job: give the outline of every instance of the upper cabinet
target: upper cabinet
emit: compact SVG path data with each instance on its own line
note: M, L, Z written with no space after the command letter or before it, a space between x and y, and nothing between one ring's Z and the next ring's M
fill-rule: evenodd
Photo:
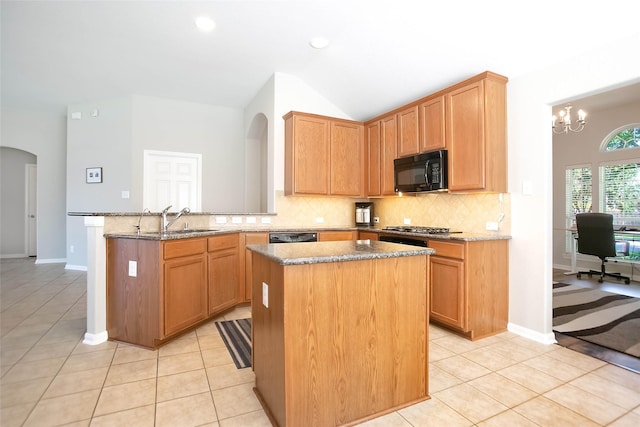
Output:
M397 123L398 140L397 141L397 156L402 157L416 154L420 151L419 130L419 110L418 106L412 106L397 113L396 117Z
M338 195L359 197L364 195L365 169L364 128L363 123L304 113L291 112L284 116L285 122L285 195Z
M448 150L449 172L449 191L480 191L507 192L506 104L506 78L489 72L482 74L483 78L478 80L471 79L446 93L446 145Z
M446 148L445 139L445 95L438 95L419 104L419 134L420 147L419 152L433 151Z

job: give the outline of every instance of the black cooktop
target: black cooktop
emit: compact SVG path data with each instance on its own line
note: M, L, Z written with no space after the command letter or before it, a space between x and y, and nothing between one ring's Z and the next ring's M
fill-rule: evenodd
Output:
M442 227L416 226L408 225L402 226L386 226L385 230L411 233L424 234L439 234L462 233L458 231L452 231L448 228Z

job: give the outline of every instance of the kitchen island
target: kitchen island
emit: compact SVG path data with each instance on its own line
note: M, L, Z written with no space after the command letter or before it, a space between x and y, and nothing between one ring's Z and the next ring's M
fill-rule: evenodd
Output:
M428 398L428 257L434 249L370 240L260 245L251 245L253 264L252 343L256 393L273 424L279 426L325 426L352 425Z

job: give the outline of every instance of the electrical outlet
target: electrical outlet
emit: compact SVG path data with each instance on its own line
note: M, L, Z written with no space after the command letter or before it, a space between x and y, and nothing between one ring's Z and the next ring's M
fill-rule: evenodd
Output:
M242 222L242 217L237 216L233 216L235 217L232 217L232 223L237 224L241 224Z
M268 288L268 284L264 282L262 282L262 301L263 305L267 308L269 307Z
M246 223L249 224L255 224L256 222L256 217L246 217Z
M261 223L264 224L270 224L271 222L271 218L269 217L262 217L261 219Z
M410 225L411 223L411 219L409 218L404 218L404 225Z
M216 217L216 223L219 224L225 224L227 222L227 218L224 216L220 216Z
M130 260L129 263L129 271L128 273L130 277L137 277L137 262L135 261Z
M486 230L491 231L498 231L498 223L496 222L486 222Z
M324 218L322 217L317 217L315 220L316 223L324 223Z

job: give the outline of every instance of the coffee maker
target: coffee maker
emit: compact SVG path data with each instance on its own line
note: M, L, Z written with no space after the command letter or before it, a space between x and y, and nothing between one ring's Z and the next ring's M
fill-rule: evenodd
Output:
M369 202L355 202L355 222L356 226L364 226L369 227L374 225L373 217L373 203Z

